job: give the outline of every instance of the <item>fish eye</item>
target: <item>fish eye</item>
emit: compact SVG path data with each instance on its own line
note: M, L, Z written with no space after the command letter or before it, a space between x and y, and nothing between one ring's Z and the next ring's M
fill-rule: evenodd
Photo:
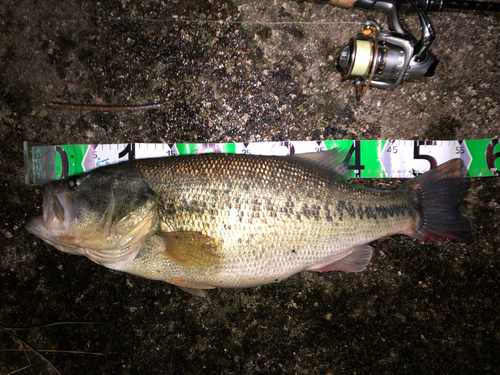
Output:
M75 189L80 185L82 181L80 176L76 175L75 176L71 176L68 181L68 187L71 189Z

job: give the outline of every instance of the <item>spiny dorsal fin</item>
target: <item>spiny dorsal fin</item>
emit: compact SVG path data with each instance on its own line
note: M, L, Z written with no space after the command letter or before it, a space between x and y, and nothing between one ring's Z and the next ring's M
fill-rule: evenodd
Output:
M306 162L327 170L336 175L336 177L344 181L347 180L348 169L347 168L348 161L346 160L347 152L336 149L332 149L327 151L300 154L290 155L285 157L297 161L302 162Z

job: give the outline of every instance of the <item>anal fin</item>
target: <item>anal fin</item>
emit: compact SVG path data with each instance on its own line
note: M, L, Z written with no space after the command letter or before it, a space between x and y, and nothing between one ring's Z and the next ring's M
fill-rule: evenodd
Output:
M350 272L360 272L364 270L370 261L372 256L373 250L371 246L365 245L361 245L353 248L351 253L346 256L327 265L315 266L308 270L319 272L339 271Z
M216 287L196 283L182 280L169 280L167 282L177 286L178 287L182 290L190 294L201 297L205 297L205 293L204 293L203 289L213 289Z

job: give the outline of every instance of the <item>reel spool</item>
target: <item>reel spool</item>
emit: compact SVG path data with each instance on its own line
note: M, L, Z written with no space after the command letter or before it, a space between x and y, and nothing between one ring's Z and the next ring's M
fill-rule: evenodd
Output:
M405 31L398 22L396 9L387 3L377 3L380 9L388 12L391 16L391 25L394 31L384 30L376 23L372 21L365 22L362 32L351 39L347 45L342 49L339 61L339 67L344 78L354 78L358 96L364 95L370 85L382 88L394 88L401 84L404 79L419 78L433 76L438 61L428 50L434 38L434 33L427 18L421 9L417 8L421 23L423 36L421 40L417 42L414 37Z

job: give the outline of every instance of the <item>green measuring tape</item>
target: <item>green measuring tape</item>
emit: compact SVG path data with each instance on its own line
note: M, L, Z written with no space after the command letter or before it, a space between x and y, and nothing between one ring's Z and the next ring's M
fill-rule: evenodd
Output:
M411 178L447 161L454 158L461 158L468 170L467 177L483 177L500 175L500 138L457 141L374 140L344 140L237 143L144 143L110 144L44 145L24 141L25 175L25 183L38 185L53 180L88 171L98 167L124 161L145 158L198 154L207 152L245 154L274 155L283 155L325 151L334 148L344 150L347 154L350 177L359 178Z

